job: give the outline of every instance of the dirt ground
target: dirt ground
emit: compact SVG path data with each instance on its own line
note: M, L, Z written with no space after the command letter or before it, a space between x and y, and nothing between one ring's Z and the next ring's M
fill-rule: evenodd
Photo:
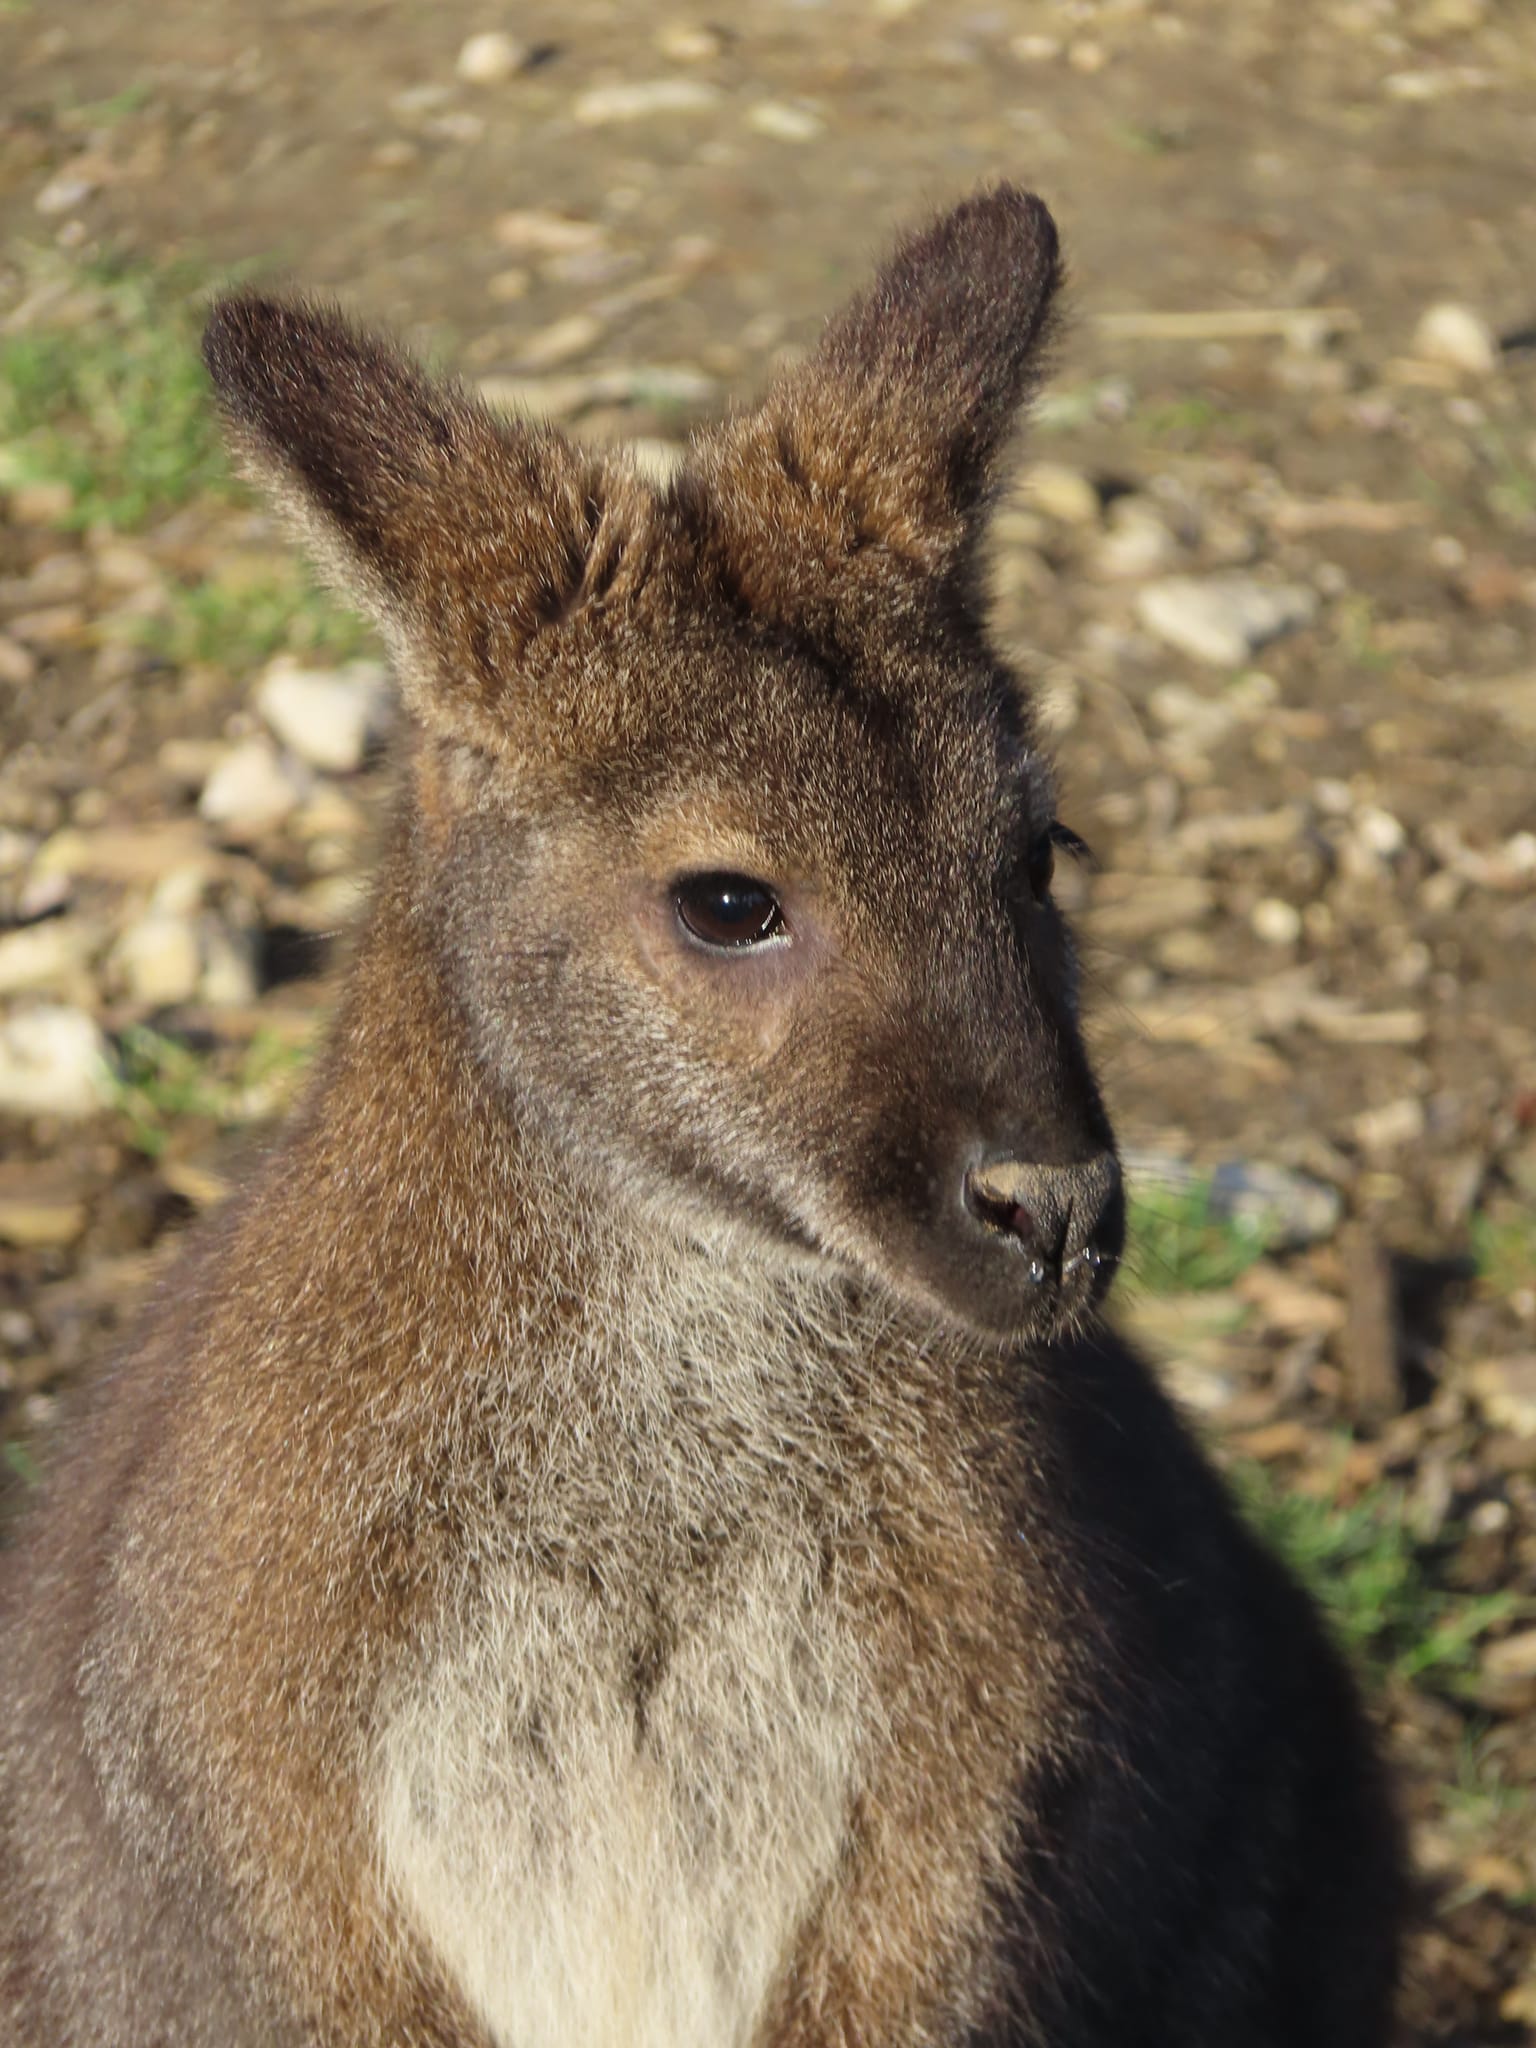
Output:
M898 223L999 173L1033 184L1056 209L1072 268L1071 319L996 536L996 630L1036 680L1062 770L1065 818L1099 858L1061 881L1089 934L1095 1033L1143 1218L1123 1307L1352 1639L1399 1761L1420 1881L1406 2024L1421 2048L1530 2041L1536 2033L1536 241L1536 8L1527 0L787 0L697 16L625 0L498 9L488 1L0 0L0 1104L30 1016L104 1058L40 1115L14 1087L0 1125L0 1409L13 1497L24 1493L67 1388L283 1104L326 1007L386 773L370 738L344 761L254 704L274 658L327 670L378 651L293 577L281 539L219 473L181 354L208 283L239 272L332 292L470 378L583 434L640 440L651 461L806 343ZM255 783L212 794L232 755L256 750ZM153 325L147 396L121 397ZM1244 1199L1268 1204L1250 1245Z

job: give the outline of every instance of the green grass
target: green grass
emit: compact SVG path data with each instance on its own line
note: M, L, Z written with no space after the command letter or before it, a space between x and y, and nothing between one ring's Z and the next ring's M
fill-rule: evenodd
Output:
M309 1047L298 1047L269 1033L259 1033L239 1051L210 1054L147 1027L135 1026L122 1033L113 1105L124 1124L126 1142L152 1159L164 1155L177 1125L189 1121L210 1122L222 1128L235 1128L275 1116L287 1105L309 1060Z
M1417 1540L1403 1487L1385 1480L1347 1505L1282 1489L1266 1466L1240 1461L1229 1472L1238 1498L1258 1532L1287 1562L1320 1604L1341 1644L1376 1676L1453 1692L1463 1689L1474 1672L1480 1638L1515 1613L1519 1598L1509 1591L1471 1597L1443 1587L1435 1577L1437 1553Z
M32 1488L37 1484L40 1474L35 1460L31 1455L25 1443L18 1439L7 1439L0 1447L0 1461L14 1479L24 1488Z
M1339 640L1348 659L1355 665L1375 670L1389 669L1398 658L1379 641L1380 625L1370 599L1363 595L1350 595L1340 603L1337 613L1337 629Z
M61 269L53 257L36 257L29 280L39 301L38 324L0 341L0 488L21 483L64 484L71 496L57 523L69 530L102 524L120 531L140 531L188 503L207 503L212 518L245 500L244 486L232 475L197 348L208 281L186 266L155 271L94 266ZM325 595L296 558L254 577L241 573L237 557L202 581L170 585L167 609L128 628L134 640L175 665L215 664L240 673L283 651L322 662L346 660L375 644L363 620Z
M0 487L32 482L64 482L73 496L59 523L77 529L99 523L130 531L204 494L230 495L233 489L198 354L202 295L190 273L176 269L154 274L94 266L58 296L53 317L0 340Z
M1503 1202L1475 1216L1471 1225L1471 1242L1481 1290L1496 1299L1507 1299L1520 1291L1536 1288L1536 1216L1518 1205Z
M1444 1782L1437 1790L1443 1812L1470 1835L1487 1835L1508 1824L1524 1824L1536 1809L1536 1785L1511 1777L1509 1757L1490 1744L1487 1723L1467 1727L1460 1742L1455 1777Z
M1148 408L1141 421L1144 430L1149 436L1159 439L1185 439L1200 440L1221 422L1223 415L1212 401L1197 395L1166 401Z
M325 664L352 659L376 644L370 628L360 616L321 593L295 557L291 570L250 583L215 579L173 590L169 612L143 621L137 635L143 645L175 665L214 664L237 672L259 666L281 650Z
M1199 1182L1183 1187L1143 1187L1129 1197L1124 1273L1131 1289L1154 1294L1179 1294L1227 1288L1266 1252L1268 1240L1262 1228L1247 1220L1214 1213L1209 1184Z

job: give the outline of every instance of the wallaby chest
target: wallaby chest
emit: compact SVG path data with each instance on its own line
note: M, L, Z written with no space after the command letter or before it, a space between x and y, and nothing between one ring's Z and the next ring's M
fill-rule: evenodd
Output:
M615 1607L606 1594L508 1569L387 1716L378 1753L378 1826L388 1880L404 1913L478 2010L496 2043L534 2048L724 2048L751 2040L804 1921L834 1869L870 1729L866 1677L851 1626L826 1588L809 1533L783 1527L719 1563L704 1596Z

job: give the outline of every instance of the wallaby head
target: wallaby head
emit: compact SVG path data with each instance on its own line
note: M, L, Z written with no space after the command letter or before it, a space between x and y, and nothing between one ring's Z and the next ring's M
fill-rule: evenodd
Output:
M695 440L672 483L657 488L620 457L579 452L554 432L501 419L324 310L244 296L222 304L209 327L206 357L248 467L277 491L333 574L383 625L411 718L405 860L476 1056L529 1129L543 1129L573 1161L593 1210L660 1215L739 1253L837 1265L942 1317L1021 1341L1052 1335L1100 1294L1120 1248L1121 1206L1111 1135L1078 1038L1072 948L1048 889L1060 826L1023 691L985 637L979 562L988 502L1016 416L1037 377L1059 270L1054 226L1039 201L1003 185L915 234L759 406Z

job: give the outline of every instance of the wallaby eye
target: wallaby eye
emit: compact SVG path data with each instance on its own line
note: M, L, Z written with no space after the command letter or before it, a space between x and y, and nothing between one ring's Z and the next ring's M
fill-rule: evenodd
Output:
M735 950L760 944L777 937L785 925L779 901L765 885L748 877L727 873L709 873L685 878L674 884L673 894L678 918L686 931L701 944L718 950Z
M1052 834L1048 831L1036 836L1029 848L1026 867L1026 877L1031 893L1037 901L1043 901L1050 887L1054 875L1055 847Z
M1054 821L1031 842L1026 861L1026 878L1030 889L1037 901L1043 901L1050 887L1054 874L1056 850L1061 850L1074 859L1092 863L1093 855L1087 844L1080 836L1058 821Z

